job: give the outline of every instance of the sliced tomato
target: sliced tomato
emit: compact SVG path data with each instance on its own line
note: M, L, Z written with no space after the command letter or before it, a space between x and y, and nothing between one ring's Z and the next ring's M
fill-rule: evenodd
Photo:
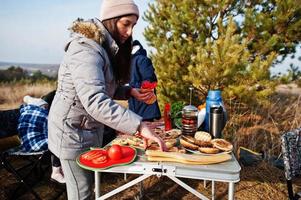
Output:
M103 152L97 151L92 151L94 150L90 151L82 155L82 158L86 160L92 160L105 154L101 153Z
M107 156L108 155L103 155L105 154L102 155L98 157L93 159L92 162L92 163L97 164L99 164L104 163L108 161Z

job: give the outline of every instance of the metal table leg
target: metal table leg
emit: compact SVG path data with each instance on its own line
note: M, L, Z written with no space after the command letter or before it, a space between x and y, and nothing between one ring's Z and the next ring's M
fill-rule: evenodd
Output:
M100 181L101 177L100 179L101 173L97 171L95 171L95 198L96 200L99 196L100 198Z
M212 200L216 199L215 198L215 181L212 181L211 190L212 188Z
M201 194L201 193L190 187L190 186L183 182L179 179L173 176L166 176L168 177L179 185L181 186L193 194L199 198L203 200L210 200L205 196Z
M140 176L137 178L123 185L108 193L102 196L97 198L96 200L103 200L108 198L128 188L138 183L151 176L153 175L151 174L145 174L141 176ZM96 185L100 184L98 183L99 184L94 184Z
M207 181L205 180L203 180L203 187L206 188L207 188Z
M229 182L228 197L229 200L234 200L234 182Z

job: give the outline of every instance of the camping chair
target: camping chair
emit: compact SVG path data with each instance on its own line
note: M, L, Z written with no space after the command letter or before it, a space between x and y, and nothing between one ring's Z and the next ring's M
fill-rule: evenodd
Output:
M46 162L43 162L44 158L48 158L48 150L44 150L31 152L26 151L22 146L15 142L15 146L11 145L5 149L1 149L0 156L1 166L9 172L12 173L19 183L18 187L14 190L12 197L9 199L15 199L16 195L17 195L21 185L25 186L26 189L33 194L36 199L41 199L37 193L32 189L32 184L29 183L27 179L33 174L38 174L38 180L42 180L42 175L45 175L44 170L50 166L50 161ZM0 127L2 132L2 136L0 139L2 141L13 135L13 137L18 137L17 128L12 126L17 126L16 119L12 116L19 117L19 115L15 115L16 111L17 110L12 110L8 111L0 111L0 118L8 120L0 120ZM13 158L18 158L24 160L21 167L16 166L13 161ZM7 124L11 124L10 129L14 131L4 134L9 130L5 128ZM7 137L4 136L7 135Z
M46 150L35 152L27 152L23 150L21 146L17 146L19 147L12 148L7 150L3 152L1 152L0 157L1 164L8 172L12 173L19 183L19 185L15 190L13 193L12 197L9 199L15 199L17 192L20 188L21 185L25 186L26 189L33 194L35 198L39 200L41 199L39 195L31 188L35 184L30 184L27 180L28 177L33 174L37 175L38 180L42 179L46 169L47 168L49 167L50 161L48 162L49 164L43 162L43 160L47 158L48 152L48 150ZM11 163L13 157L20 158L24 160L24 164L20 167L14 166L12 162Z
M285 175L287 182L287 186L289 198L291 200L296 200L300 198L301 196L301 192L298 193L293 191L293 184L292 182L294 178L300 176L301 174L301 128L285 133L281 136L283 157L284 161Z

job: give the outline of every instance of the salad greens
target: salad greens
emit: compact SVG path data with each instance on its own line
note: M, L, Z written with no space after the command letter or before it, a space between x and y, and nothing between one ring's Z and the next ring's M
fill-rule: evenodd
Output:
M181 128L182 124L181 125L182 119L182 117L181 112L185 104L185 103L181 101L178 101L171 104L171 116L172 124L173 128Z

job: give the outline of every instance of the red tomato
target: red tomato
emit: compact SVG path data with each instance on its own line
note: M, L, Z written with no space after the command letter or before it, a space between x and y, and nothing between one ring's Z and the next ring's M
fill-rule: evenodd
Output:
M110 159L114 160L118 160L122 158L122 150L121 146L117 144L113 144L109 149L108 151L108 155Z

